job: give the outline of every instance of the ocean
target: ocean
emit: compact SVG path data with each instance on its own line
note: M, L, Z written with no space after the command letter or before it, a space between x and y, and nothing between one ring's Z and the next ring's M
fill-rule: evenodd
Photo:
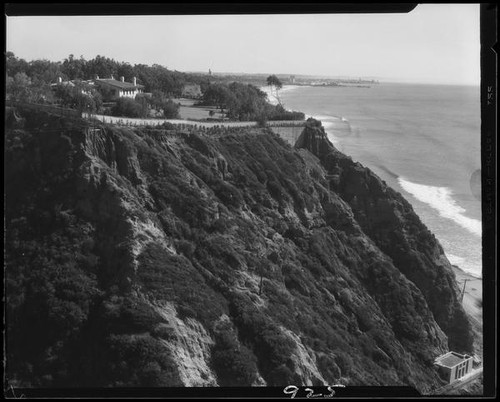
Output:
M279 95L286 109L297 110L321 120L332 143L341 151L371 169L410 202L422 221L438 238L450 262L465 271L477 277L482 277L480 174L480 88L471 86L422 85L382 83L367 87L327 87L285 86Z

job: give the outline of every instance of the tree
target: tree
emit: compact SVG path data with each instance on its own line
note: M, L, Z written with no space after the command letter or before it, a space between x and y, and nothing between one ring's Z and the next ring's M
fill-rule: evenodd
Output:
M102 98L99 93L86 84L78 81L72 85L66 84L60 84L56 86L55 93L56 98L61 105L83 112L92 113L96 112L102 105Z
M28 62L26 60L17 58L13 52L6 52L6 72L8 76L13 77L18 73L23 73L28 74L29 66Z
M7 99L10 99L23 102L29 102L33 101L32 81L24 72L20 72L15 74L13 78L11 77L7 77L6 84Z
M203 95L204 102L207 104L216 105L220 110L221 114L225 113L224 112L224 108L228 108L229 104L234 103L235 98L227 86L219 84L210 84L206 89Z
M120 63L118 67L117 72L118 77L124 77L126 81L131 82L132 78L136 76L133 66L128 63L124 62Z
M85 76L89 78L93 78L97 75L101 78L109 78L111 75L118 76L118 71L119 63L112 59L98 55L94 58L85 63Z
M141 113L139 117L144 118L148 117L149 111L150 109L148 100L146 96L136 96L134 99L135 102L140 105L141 111Z
M282 105L281 101L279 97L279 90L282 89L283 85L282 83L276 75L270 75L267 79L267 85L271 87L271 92L280 105ZM274 90L274 95L273 92L273 88Z
M115 116L119 116L137 118L143 117L147 111L144 109L148 107L141 102L138 102L133 99L127 98L119 98L116 103L113 107L111 113Z
M57 62L53 62L48 60L43 59L41 60L34 60L29 63L29 72L28 74L34 82L38 80L47 84L57 81L58 77L67 78L67 77L62 71L61 67L61 63Z
M151 108L163 114L163 118L164 117L168 119L173 118L179 118L179 104L176 103L171 99L164 93L160 91L153 91L152 97L148 98L148 102Z
M84 70L86 65L85 59L81 55L80 59L76 59L73 54L70 54L69 57L64 60L61 66L62 71L71 79L75 79L79 78L81 79L85 78L85 74Z
M265 126L268 120L304 120L304 114L299 112L293 112L285 110L282 104L272 105L268 102L266 93L251 84L244 84L237 82L233 82L229 84L211 84L204 86L203 91L202 104L216 106L220 109L221 113L225 112L227 117L232 120L249 121L258 121L261 126ZM279 88L282 83L270 79L274 87Z
M162 107L164 117L168 119L173 118L179 118L179 104L175 103L173 100L169 99L167 101L163 102Z

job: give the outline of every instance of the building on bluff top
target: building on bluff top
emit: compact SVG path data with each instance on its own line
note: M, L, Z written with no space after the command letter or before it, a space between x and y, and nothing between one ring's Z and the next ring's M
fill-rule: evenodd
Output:
M123 76L119 80L115 80L113 76L110 78L100 78L97 75L95 80L82 80L78 79L65 81L59 76L56 83L51 84L51 88L55 89L59 86L65 86L74 87L83 84L90 88L94 87L99 90L105 101L115 101L120 98L124 97L134 99L139 93L147 96L152 94L144 93L144 85L138 84L136 77L133 77L133 82L126 82ZM81 92L87 95L91 95L91 91L82 87Z
M132 83L125 81L123 75L120 80L116 80L112 77L110 78L102 79L97 77L94 82L96 86L100 89L102 94L106 101L113 101L119 98L126 97L134 99L138 94L143 93L144 86L140 84L137 84L137 80L135 76Z

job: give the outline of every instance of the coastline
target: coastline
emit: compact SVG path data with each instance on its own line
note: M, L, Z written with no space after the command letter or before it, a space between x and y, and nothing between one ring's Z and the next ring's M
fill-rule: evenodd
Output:
M267 86L262 86L258 87L261 91L267 94L268 100L272 105L277 105L278 103L277 99L273 95L270 87L266 85ZM287 92L298 88L301 86L295 85L285 84L280 91L280 93ZM283 106L286 108L286 105Z
M481 276L482 265L481 248L481 211L470 190L469 177L476 162L469 158L465 162L460 154L469 149L472 140L464 140L449 150L450 154L442 164L432 169L427 168L446 155L449 136L440 134L454 131L449 128L461 120L455 120L445 111L435 112L444 118L443 122L430 119L423 134L416 127L420 127L416 117L406 119L408 110L395 105L392 97L408 98L400 85L395 85L396 91L382 83L374 91L366 91L358 95L351 91L344 91L345 99L336 91L317 91L298 88L297 92L285 93L282 97L286 105L301 111L321 121L330 140L336 148L371 169L394 189L402 193L418 213L421 219L432 231L440 241L450 262L476 277ZM416 156L422 154L415 151L406 153L405 146L392 146L397 143L406 144L412 149L431 150L437 149L427 163L427 153L421 158ZM420 86L417 98L421 101L429 98L434 92L429 93ZM377 93L381 96L384 107L373 106ZM416 104L422 106L422 111L429 111L425 102ZM442 95L441 99L450 99L448 95ZM399 118L391 114L402 112ZM386 109L387 105L394 108ZM401 142L395 141L401 137Z
M464 309L471 320L471 324L474 331L475 345L476 353L482 356L482 326L483 322L482 311L482 279L480 275L463 270L459 266L452 263L452 268L455 275L457 286L460 292L464 291L462 303ZM329 140L336 146L341 145L341 141L334 134L337 128L335 122L327 121L328 117L320 114L315 115L310 115L306 113L306 118L311 117L321 121ZM282 88L286 91L293 90L302 87L297 85L286 85ZM271 99L269 87L261 87L260 89L267 93Z
M482 304L483 300L482 293L482 277L477 274L471 273L462 269L457 265L451 264L455 276L455 280L461 296L463 291L462 305L470 321L474 336L474 353L482 362L483 358L483 313ZM339 144L339 140L335 138L335 133L334 123L327 121L325 125L325 116L317 115L319 116L307 116L320 120L325 129L328 138L335 146Z
M474 347L475 353L482 361L483 357L483 329L482 288L482 278L479 278L464 271L455 265L451 265L455 274L457 285L461 293L464 289L464 282L465 284L465 290L462 303L463 307L469 318L474 334Z

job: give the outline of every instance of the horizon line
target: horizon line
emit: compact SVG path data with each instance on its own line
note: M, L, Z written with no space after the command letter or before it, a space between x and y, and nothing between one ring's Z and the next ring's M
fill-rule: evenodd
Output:
M392 83L411 84L434 85L465 86L480 86L481 82L474 83L468 82L440 82L405 79L400 79L375 76L362 76L356 75L352 76L343 74L339 75L329 75L309 73L284 73L256 72L212 71L212 75L266 75L289 76L314 78L327 79L339 79L377 81L380 83ZM203 70L179 70L174 68L170 68L164 64L154 63L148 64L141 62L132 63L127 61L120 61L111 57L101 55L97 55L92 58L86 59L84 60L91 60L98 56L109 58L119 63L124 63L132 65L145 64L149 66L159 65L170 71L191 74L206 74L209 69ZM13 53L15 57L26 60L28 63L37 60L46 60L57 63L62 63L65 59L59 60L55 60L47 58L32 58L29 60L21 56L16 55L15 51L6 49L5 53L9 52ZM283 85L291 85L286 83Z

